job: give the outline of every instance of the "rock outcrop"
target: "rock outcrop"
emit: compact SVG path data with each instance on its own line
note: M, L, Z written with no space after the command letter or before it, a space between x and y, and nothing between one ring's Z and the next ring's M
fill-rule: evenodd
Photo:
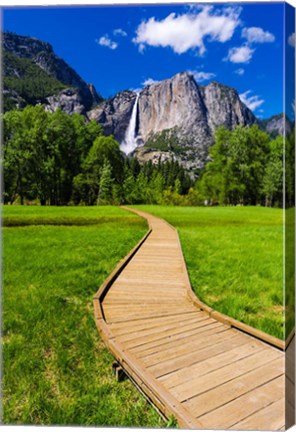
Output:
M86 108L84 102L83 96L82 96L80 91L76 88L67 88L55 95L47 97L47 103L45 109L50 112L55 112L59 108L66 112L68 114L77 113L82 114L86 114Z

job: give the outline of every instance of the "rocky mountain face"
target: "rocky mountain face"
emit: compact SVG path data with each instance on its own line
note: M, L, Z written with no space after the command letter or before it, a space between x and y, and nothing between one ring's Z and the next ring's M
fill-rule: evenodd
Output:
M17 35L13 33L5 32L2 39L4 58L4 89L7 97L11 96L16 100L22 101L22 105L33 102L31 100L27 101L30 88L31 80L35 79L35 87L32 91L36 103L40 102L45 103L50 111L54 111L59 107L69 113L75 112L84 113L98 103L102 101L102 97L98 95L93 85L87 83L62 59L55 54L50 44L31 37ZM18 90L17 79L23 79L27 84L27 92L23 94ZM36 85L40 87L36 93Z
M136 154L140 160L150 160L166 159L173 156L189 169L197 169L203 166L208 156L208 148L212 144L216 127L222 125L230 129L238 125L252 125L258 121L252 113L240 100L236 90L215 82L205 86L199 86L190 73L184 72L176 75L172 78L146 87L139 94L138 102L137 121L135 127L135 134L143 145L136 150ZM119 142L123 141L136 97L136 92L124 92L118 94L113 99L106 101L88 113L89 118L97 120L103 127L106 133L112 133Z

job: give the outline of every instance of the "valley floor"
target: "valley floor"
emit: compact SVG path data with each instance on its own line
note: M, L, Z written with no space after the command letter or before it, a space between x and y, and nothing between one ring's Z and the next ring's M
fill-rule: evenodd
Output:
M4 424L60 424L138 426L165 426L159 417L128 381L118 385L111 374L112 358L97 335L93 319L92 298L96 290L116 265L147 231L147 224L135 215L115 207L52 207L4 206L4 232L3 353L4 367L3 390ZM282 305L283 301L282 282L283 242L282 211L278 209L239 207L221 208L142 206L134 206L165 219L178 229L192 286L199 298L215 309L279 338L283 338Z

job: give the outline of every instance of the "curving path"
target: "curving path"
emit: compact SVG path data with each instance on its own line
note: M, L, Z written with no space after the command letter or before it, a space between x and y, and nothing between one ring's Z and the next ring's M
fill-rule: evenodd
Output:
M102 337L117 360L134 382L168 419L171 414L177 419L180 427L201 429L276 430L284 428L285 424L284 398L285 394L284 352L271 344L281 346L281 341L250 328L238 323L214 311L201 303L192 293L177 231L163 220L143 212L132 210L149 221L150 231L134 250L119 265L102 286L94 298L96 323Z

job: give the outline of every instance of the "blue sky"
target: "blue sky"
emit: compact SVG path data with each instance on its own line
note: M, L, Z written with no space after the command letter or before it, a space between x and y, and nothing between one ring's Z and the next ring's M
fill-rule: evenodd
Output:
M148 5L80 7L58 7L4 8L3 17L4 30L14 31L19 34L36 37L51 44L55 52L73 67L85 81L93 83L98 91L105 97L109 97L122 90L129 89L138 89L146 83L168 78L179 72L187 70L192 72L199 84L204 85L213 80L236 88L244 101L258 117L266 118L283 111L283 44L285 43L292 62L294 58L293 21L289 21L284 36L284 3L230 3L211 6L204 3L199 5ZM292 115L292 95L287 103L288 115Z

